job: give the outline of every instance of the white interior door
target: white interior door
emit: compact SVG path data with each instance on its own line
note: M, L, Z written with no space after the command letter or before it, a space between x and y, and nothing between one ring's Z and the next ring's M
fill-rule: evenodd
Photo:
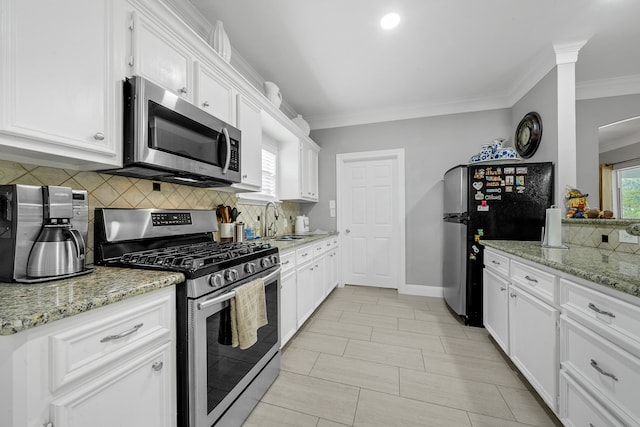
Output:
M402 286L404 251L404 187L401 183L398 157L387 152L351 154L347 157L338 156L338 223L343 250L343 280L345 284L398 288Z

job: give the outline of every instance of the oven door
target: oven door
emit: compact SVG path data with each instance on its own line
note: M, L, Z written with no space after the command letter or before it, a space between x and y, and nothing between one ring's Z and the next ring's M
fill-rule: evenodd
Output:
M258 341L248 349L242 350L237 347L233 347L225 342L225 325L230 308L230 301L234 294L233 290L211 297L203 297L189 302L189 415L191 427L210 427L237 400L242 404L240 397L243 392L277 353L280 347L279 324L280 284L280 268L278 267L264 274L267 317L269 323L258 330ZM260 277L255 276L238 283L238 286Z

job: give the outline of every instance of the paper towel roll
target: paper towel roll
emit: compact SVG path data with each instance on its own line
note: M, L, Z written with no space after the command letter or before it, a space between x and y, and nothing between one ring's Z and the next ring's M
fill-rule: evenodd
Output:
M546 209L545 233L543 245L549 247L563 247L562 242L562 231L561 227L562 209L553 207Z

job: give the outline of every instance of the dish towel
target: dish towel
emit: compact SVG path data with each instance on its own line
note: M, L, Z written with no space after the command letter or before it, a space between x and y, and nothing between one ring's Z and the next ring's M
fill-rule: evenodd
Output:
M257 330L268 323L266 312L266 303L263 279L257 279L235 289L235 297L231 299L231 316L232 346L242 349L247 349L257 342Z

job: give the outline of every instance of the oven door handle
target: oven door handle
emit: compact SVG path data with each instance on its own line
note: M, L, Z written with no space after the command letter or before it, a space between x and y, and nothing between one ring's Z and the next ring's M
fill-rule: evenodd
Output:
M197 304L198 310L203 310L209 307L229 300L235 297L235 290L231 290L231 291L217 297ZM281 267L279 267L268 275L263 278L266 287L270 281L271 281L279 275L281 271Z

